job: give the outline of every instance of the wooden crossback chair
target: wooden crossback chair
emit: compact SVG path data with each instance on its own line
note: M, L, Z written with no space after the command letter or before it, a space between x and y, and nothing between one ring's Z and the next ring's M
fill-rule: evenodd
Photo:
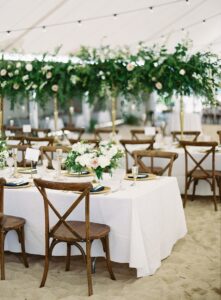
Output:
M21 135L23 134L23 130L22 127L12 126L5 126L3 127L4 131L10 131L10 132L15 134L16 135Z
M22 218L9 215L4 215L3 211L4 205L4 186L6 182L4 178L0 178L0 256L1 276L1 280L5 280L5 273L4 252L4 244L5 238L8 232L13 230L17 232L19 242L21 245L22 256L25 267L28 268L28 263L25 250L25 243L24 226L26 221Z
M27 148L30 148L30 145L9 145L8 148L10 150L14 149L15 148L16 148L18 152L18 157L22 158L18 161L17 162L17 166L20 167L27 167L31 166L30 161L28 161L25 159L25 155ZM21 155L19 155L20 152Z
M219 131L217 131L217 133L219 137L219 142L221 145L221 130Z
M166 171L167 172L167 176L172 176L172 170L174 161L178 158L178 154L173 152L160 151L156 150L148 150L144 151L140 150L142 151L134 151L133 154L135 162L139 167L139 171L143 172L152 173L160 176L165 175ZM164 160L165 162L163 166L164 167L156 167L154 163L155 159L157 159L157 163L159 164L159 160ZM151 163L147 165L144 161L145 160L149 158Z
M37 128L33 128L32 127L31 132L34 138L35 137L40 137L38 135L39 133L43 133L45 136L46 137L51 131L49 128L45 129Z
M112 134L112 128L96 128L94 131L95 140L96 139L106 139L108 136ZM115 131L116 135L117 133L118 135L119 131L117 128Z
M10 145L10 141L14 141L18 141L17 145L23 145L24 143L24 136L20 135L18 136L10 136L6 138L6 140L7 142L8 140Z
M187 139L185 140L197 141L198 138L201 133L200 131L183 131L184 140ZM181 131L171 131L172 136L174 141L180 142L181 140Z
M145 147L144 151L145 150L148 150L153 149L153 145L155 141L153 140L133 140L121 139L120 142L124 148L125 149L125 153L126 171L127 173L131 171L129 165L129 159L131 158L133 162L134 160L133 151L138 149L139 146L143 148ZM130 147L131 145L131 147L136 146L136 149L129 149Z
M45 137L41 138L37 137L33 137L25 136L24 139L24 144L26 144L31 145L36 143L37 144L39 142L47 142L48 144L48 146L52 146L54 142L54 137Z
M193 188L192 199L195 195L196 186L199 180L203 180L207 181L210 186L213 193L212 199L214 204L215 211L217 211L216 192L216 179L218 186L221 176L221 172L215 170L215 149L218 143L214 142L197 142L181 141L181 146L185 147L184 148L185 154L185 185L184 208L187 201L187 192L190 187L191 183L193 183ZM203 146L207 148L200 159L196 159L189 148L191 146L195 147L199 147L201 151ZM206 170L203 166L203 162L211 160L211 170ZM220 196L221 198L221 187L219 187ZM190 168L190 162L194 166Z
M83 133L84 135L85 130L84 128L72 127L67 126L66 128L65 126L62 130L65 134L65 131L69 131L69 132L77 135L77 138L75 138L79 141L82 137Z
M98 147L99 143L100 143L100 139L95 139L91 138L93 139L85 139L84 142L88 144L92 144L96 147ZM71 144L72 145L80 141L76 139L69 139L69 141Z
M62 149L63 153L67 153L70 152L71 148L72 147L64 146L42 146L39 148L41 155L40 153L42 163L44 159L47 159L48 161L48 168L51 169L52 167L52 161L55 157L57 148L58 149Z
M109 273L112 280L116 280L111 265L109 247L109 237L110 227L106 225L90 222L90 189L92 188L92 184L88 182L86 183L64 183L47 181L39 179L34 179L35 184L42 196L44 201L45 219L45 265L42 279L40 287L44 286L46 281L49 264L49 258L52 254L53 249L56 244L63 242L67 244L67 250L66 271L69 271L70 267L70 262L71 246L73 245L78 248L86 261L87 272L88 290L89 296L93 294L91 271L91 256L90 251L92 242L97 239L101 240L106 256L106 262ZM59 212L47 195L46 189L54 190L73 191L81 192L79 196L75 198L69 208L63 213ZM84 199L85 205L85 221L66 220L70 215ZM54 212L57 217L58 221L50 228L49 210ZM86 243L86 254L84 251L80 243L82 242Z
M130 130L131 136L131 137L133 140L148 139L146 138L150 139L154 139L156 135L159 132L157 131L156 130L156 134L152 136L149 136L145 135L145 129L132 129Z

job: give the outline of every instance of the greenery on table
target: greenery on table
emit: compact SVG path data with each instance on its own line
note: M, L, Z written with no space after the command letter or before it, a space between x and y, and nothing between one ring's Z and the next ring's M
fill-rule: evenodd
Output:
M164 46L159 49L157 47L149 48L141 44L136 53L132 53L128 48L118 49L114 50L107 46L98 49L94 49L83 47L74 56L78 58L77 62L73 62L72 57L66 63L47 60L47 54L41 60L37 59L30 61L20 61L4 60L4 55L0 60L0 96L6 96L14 104L15 102L25 98L34 97L42 106L56 94L59 102L63 105L68 105L71 98L77 93L81 97L87 93L87 101L92 104L97 102L102 103L109 101L110 97L115 97L121 94L130 99L129 95L134 95L136 99L140 99L139 95L143 92L150 92L156 91L161 96L169 99L173 95L195 95L203 97L206 103L214 104L217 91L220 86L221 78L221 63L217 56L209 52L199 52L191 54L188 48L185 44L178 44L172 53Z
M8 156L9 156L8 149L6 143L6 141L4 140L0 140L0 169L4 168L5 166L5 161Z

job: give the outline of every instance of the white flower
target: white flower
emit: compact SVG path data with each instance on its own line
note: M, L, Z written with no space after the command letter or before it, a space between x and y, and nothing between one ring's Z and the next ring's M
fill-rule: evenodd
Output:
M98 159L98 163L101 168L104 168L110 165L110 160L107 156L101 155L103 156L99 156Z
M57 92L59 87L57 87L59 86L55 84L51 87L52 91Z
M18 90L19 88L19 84L15 83L13 85L13 89Z
M79 77L75 75L71 75L70 80L73 85L74 85L79 81Z
M4 80L1 84L1 87L4 88L7 84L6 80L5 82Z
M52 71L51 73L50 71L46 73L46 78L49 79L52 77Z
M23 81L25 81L29 79L29 76L28 75L24 75L22 78Z
M157 61L156 63L155 61L153 65L155 66L153 67L155 67L159 66L158 65Z
M11 72L9 72L8 75L9 77L13 77L13 73Z
M99 158L95 157L93 158L92 158L90 162L90 166L88 166L94 169L96 169L99 165L98 159Z
M5 76L7 73L6 69L2 69L0 72L1 77L2 76Z
M21 62L17 62L16 64L16 68L20 68L21 66Z
M135 67L136 66L132 63L128 63L126 67L127 71L132 71Z
M35 84L33 84L32 88L35 89L37 88L37 85Z
M72 64L71 66L70 64L67 68L67 71L70 72L73 68Z
M187 72L183 69L182 68L179 72L180 75L185 75L186 73Z
M25 65L25 69L29 72L31 72L33 69L33 67L31 63L29 63Z
M77 157L75 161L75 162L80 164L81 166L86 167L90 167L91 163L91 161L93 158L93 153L86 153L84 154L83 154Z
M156 81L156 77L152 77L151 79L152 81Z
M43 66L41 69L43 74L45 74L45 73L53 68L53 66L47 65Z
M17 68L14 73L16 75L20 74L19 73L19 70Z
M155 84L155 85L158 90L161 90L163 86L162 83L158 82Z
M93 145L88 144L80 142L76 143L72 146L72 151L76 152L80 154L83 154L89 151L93 148Z

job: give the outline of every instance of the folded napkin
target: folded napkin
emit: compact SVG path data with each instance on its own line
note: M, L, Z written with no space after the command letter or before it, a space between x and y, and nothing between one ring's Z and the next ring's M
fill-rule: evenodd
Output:
M13 186L11 187L16 186L24 186L28 184L29 184L29 182L24 180L18 180L16 181L6 182L5 186L8 186L10 187Z
M89 191L93 193L94 192L98 192L104 190L104 186L98 185L94 187Z
M139 173L137 176L138 179L147 178L148 178L149 175L145 173ZM133 178L135 177L131 174L132 175L128 175L128 178Z

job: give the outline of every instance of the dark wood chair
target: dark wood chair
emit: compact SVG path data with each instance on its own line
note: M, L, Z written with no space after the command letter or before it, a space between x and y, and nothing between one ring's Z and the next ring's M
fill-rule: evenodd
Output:
M90 222L90 189L92 188L92 184L88 182L86 183L63 183L47 181L39 179L34 179L35 184L42 196L44 201L45 215L45 265L42 279L40 287L44 286L46 281L49 265L49 258L52 254L53 249L56 244L62 242L67 244L67 250L66 271L69 271L70 267L71 246L73 245L77 247L86 261L87 272L88 290L89 296L93 294L91 271L91 256L90 251L92 242L97 239L101 240L106 257L106 262L109 273L112 280L116 280L111 265L109 249L109 237L110 227L106 225ZM61 213L53 206L53 200L49 200L46 191L47 189L51 190L74 191L79 192L79 196L76 196L74 201L66 211ZM83 200L85 203L85 221L66 220L70 215L78 206ZM51 227L50 226L49 211L53 211L57 217L58 221ZM83 242L86 243L86 253L80 244L78 244Z
M18 162L17 160L17 166L20 167L30 167L31 165L30 161L28 161L25 159L25 155L27 148L29 148L32 146L28 145L8 145L8 149L11 150L15 149L16 148L18 152L18 154L17 156L21 158ZM19 155L20 152L21 155Z
M52 167L52 161L55 157L57 148L58 149L62 149L63 153L67 153L71 151L71 147L65 146L42 146L39 148L41 155L40 153L42 163L44 159L47 159L48 161L48 168L51 169Z
M77 138L75 138L79 141L82 137L83 133L84 135L85 130L84 128L80 128L68 126L66 128L65 126L62 130L64 133L69 132L73 134L76 134L77 136Z
M31 132L34 138L35 137L39 137L39 133L43 133L45 136L45 137L52 131L48 128L49 129L34 128L33 128L32 127Z
M3 130L5 131L9 131L14 134L17 135L23 135L23 129L22 127L12 126L3 126Z
M201 133L200 131L183 131L183 139L186 140L191 141L195 141L193 142L197 141L198 138ZM181 140L181 131L171 131L172 136L174 141L180 142Z
M98 146L100 142L100 139L95 139L91 138L93 139L86 139L85 140L84 139L85 143L90 144L94 144L95 147L99 147ZM69 141L71 144L72 145L80 141L76 139L69 139Z
M219 131L217 131L217 133L219 137L219 142L221 145L221 130Z
M16 135L18 136L11 136L6 138L6 140L7 142L8 140L10 145L10 141L14 141L18 141L17 145L23 145L24 143L24 136L20 135Z
M165 175L165 174L167 170L167 176L172 176L172 170L174 161L178 158L178 154L173 152L160 151L156 150L148 150L144 151L140 150L142 151L134 151L133 154L135 162L139 167L139 171L144 172L151 173L155 174L159 176ZM155 160L156 159L158 164L159 164L159 160L164 160L163 167L158 167L154 164Z
M119 141L121 143L125 150L126 171L127 173L131 171L131 169L129 166L129 159L131 158L133 162L134 160L133 151L138 150L142 150L138 148L141 147L143 151L144 150L149 150L153 149L153 145L155 141L156 140L150 139L152 140L129 140L123 139ZM131 150L130 148L131 146Z
M3 210L4 206L3 201L4 203L4 186L6 182L4 178L0 178L0 254L1 276L1 280L5 280L5 273L4 252L4 244L5 238L8 232L13 230L16 231L16 232L18 236L18 240L21 245L21 251L24 264L27 269L29 267L26 255L25 248L25 243L24 226L26 221L22 218L9 215L4 215Z
M193 187L192 198L194 198L195 194L196 186L199 180L203 180L207 182L210 186L213 193L212 199L214 204L215 211L217 211L216 192L216 182L218 183L220 196L221 198L221 190L220 183L221 173L220 171L216 171L215 166L215 149L218 143L214 142L198 142L180 141L181 145L184 149L185 153L185 190L184 203L184 207L186 206L188 189L190 188L191 183L193 183ZM200 150L202 150L202 147L206 147L205 152L200 159L196 159L196 157L191 152L190 148L191 146L195 147L199 147ZM211 164L211 168L212 169L208 170L203 167L203 162L204 164L206 160L208 163L210 159ZM190 164L192 165L190 168Z
M96 128L94 131L95 140L96 139L105 139L109 137L110 135L111 133L112 135L112 128ZM115 131L116 135L117 133L118 135L119 131L117 128Z
M156 131L155 135L151 136L149 136L145 135L145 129L131 129L131 131L130 129L131 137L133 140L148 139L155 139L155 137L158 132L159 131Z
M33 137L25 136L24 139L24 144L32 145L36 143L37 144L39 142L46 142L49 144L46 146L52 146L54 142L54 137L45 137L41 138L37 137Z

